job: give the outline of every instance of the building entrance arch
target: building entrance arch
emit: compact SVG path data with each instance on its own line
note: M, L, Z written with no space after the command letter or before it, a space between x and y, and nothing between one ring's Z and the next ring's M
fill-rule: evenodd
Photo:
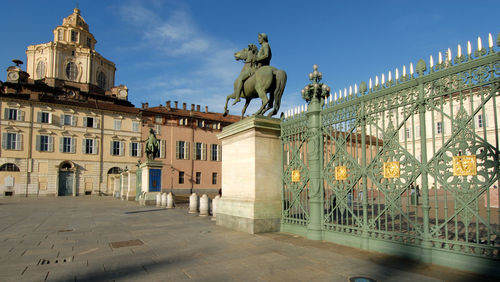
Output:
M59 165L58 174L58 196L76 196L76 168L75 164L71 161L64 161Z

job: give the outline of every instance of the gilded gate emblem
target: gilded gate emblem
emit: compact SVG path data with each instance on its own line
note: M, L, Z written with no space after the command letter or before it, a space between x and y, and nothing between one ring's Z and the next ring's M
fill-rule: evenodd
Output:
M293 170L292 173L292 182L300 182L301 177L300 175L300 171L298 170Z
M469 155L467 156L453 156L453 175L456 176L475 176L477 173L476 155Z
M335 169L335 179L338 180L346 180L347 178L347 167L345 166L336 166Z
M383 172L384 178L399 178L400 176L400 165L398 161L394 161L392 162L384 162L383 165Z

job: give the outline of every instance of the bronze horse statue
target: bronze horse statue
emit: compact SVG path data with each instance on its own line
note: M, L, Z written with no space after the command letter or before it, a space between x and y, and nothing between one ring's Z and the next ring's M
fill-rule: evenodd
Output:
M245 81L243 87L241 97L245 99L245 104L242 111L241 117L243 118L250 101L255 98L259 98L263 101L261 106L255 115L264 115L268 110L273 109L268 115L269 117L278 113L280 106L281 98L283 94L287 79L286 72L270 66L262 66L256 70L254 74ZM245 71L249 68L252 68L259 49L253 44L249 44L248 47L234 54L236 60L244 60L244 65L241 72ZM236 97L235 92L227 96L224 111L224 117L229 113L227 106L230 99L235 99ZM266 97L269 92L270 98Z

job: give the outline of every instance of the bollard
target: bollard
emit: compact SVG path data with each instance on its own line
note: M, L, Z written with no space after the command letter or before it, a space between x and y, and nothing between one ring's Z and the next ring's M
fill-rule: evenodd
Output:
M161 205L162 207L166 207L167 203L167 193L165 192L161 194Z
M156 196L156 205L158 208L161 204L161 193L158 193Z
M196 193L192 193L189 199L189 213L196 213L197 211L198 199Z
M175 208L174 207L174 198L172 193L170 191L167 196L167 204L166 208L169 209Z
M211 219L215 221L216 219L217 208L217 204L220 198L220 197L218 194L212 201L212 217Z
M204 195L200 198L200 216L208 216L209 214L209 199L207 195L206 194L202 194Z

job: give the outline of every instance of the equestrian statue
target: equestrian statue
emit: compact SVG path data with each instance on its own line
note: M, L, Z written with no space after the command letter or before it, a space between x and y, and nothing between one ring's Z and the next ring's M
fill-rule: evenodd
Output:
M244 65L238 77L234 83L234 93L227 96L224 111L224 116L228 115L228 103L230 99L235 99L233 105L239 102L241 98L245 98L245 103L241 115L243 119L246 110L252 99L259 98L263 101L261 106L255 115L264 115L268 110L273 109L267 114L270 116L277 114L279 110L281 100L287 80L286 72L270 66L270 62L272 55L267 35L261 32L258 36L258 40L261 45L260 51L255 44L249 44L248 47L234 54L236 60L244 61ZM266 96L269 92L269 98Z

